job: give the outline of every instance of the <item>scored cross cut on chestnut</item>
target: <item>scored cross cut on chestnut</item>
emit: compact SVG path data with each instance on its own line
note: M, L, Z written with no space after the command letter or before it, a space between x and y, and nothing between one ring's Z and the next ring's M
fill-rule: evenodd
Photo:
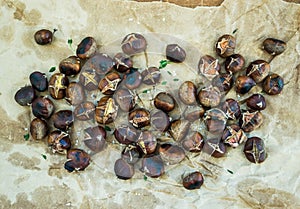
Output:
M121 152L112 167L117 177L124 180L133 178L138 169L147 177L157 178L169 172L168 166L175 164L186 164L186 158L193 160L189 156L203 152L215 158L226 157L226 152L244 144L244 155L250 162L261 163L266 159L266 151L263 139L251 136L263 125L263 112L269 101L269 95L280 94L284 86L283 79L280 75L272 72L269 63L261 59L253 60L244 71L245 63L250 62L245 55L236 53L236 39L231 35L227 34L220 37L215 46L218 59L208 55L197 55L201 59L193 65L198 68L192 78L185 69L191 55L187 44L164 43L164 49L160 53L163 57L162 61L157 60L157 65L148 59L146 50L152 49L148 44L148 36L137 33L129 33L118 44L118 51L107 54L102 49L100 54L96 41L97 37L86 37L78 44L75 55L63 58L58 64L59 71L49 75L35 70L29 77L31 86L26 86L17 91L14 99L18 104L30 108L34 117L30 124L30 133L33 140L40 141L47 137L47 142L53 153L65 154L67 158L64 167L68 172L85 170L89 166L91 157L115 143ZM201 171L194 171L182 178L182 186L187 189L199 189L204 181ZM283 53L286 45L278 40L268 39L263 43L265 51L274 55ZM146 64L139 63L140 55L145 56ZM265 93L254 92L256 84ZM69 108L61 108L64 101ZM233 90L237 93L234 98ZM178 74L180 78L173 77Z

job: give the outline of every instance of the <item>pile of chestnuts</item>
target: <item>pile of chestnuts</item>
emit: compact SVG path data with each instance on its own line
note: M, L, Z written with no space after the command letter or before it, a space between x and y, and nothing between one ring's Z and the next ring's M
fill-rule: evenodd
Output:
M180 45L172 43L167 45L165 53L166 60L162 60L163 66L148 66L143 69L138 69L134 67L133 57L145 53L147 48L147 41L143 35L136 33L130 33L122 40L120 51L114 57L98 52L96 40L92 37L86 37L78 44L75 55L62 59L58 66L60 72L54 72L48 80L45 73L35 71L29 75L30 85L20 88L15 95L16 102L23 106L30 106L34 117L30 124L30 133L33 140L46 140L49 147L53 153L64 154L68 157L63 167L70 172L84 170L90 163L90 153L97 153L106 148L108 131L113 133L114 142L121 145L120 158L115 160L114 169L115 175L121 179L131 179L138 169L148 177L156 178L164 175L166 166L180 163L185 159L187 154L204 152L211 156L218 158L226 155L226 150L230 147L236 148L244 143L244 154L251 163L262 163L267 156L263 139L256 136L250 136L251 132L259 128L263 122L263 116L262 112L266 107L266 100L264 95L276 95L281 93L284 84L281 76L271 72L270 65L267 61L258 59L252 62L245 68L245 58L241 55L235 53L236 39L231 35L223 35L217 41L215 47L216 52L220 57L225 59L223 68L218 59L208 55L200 57L197 74L201 80L205 80L205 86L199 84L189 80L182 82L178 87L176 93L172 92L162 91L156 94L151 101L151 109L145 108L137 90L146 86L154 87L160 84L162 79L161 69L168 63L175 64L184 62L188 54ZM183 177L182 184L187 189L199 189L204 181L202 173L196 170ZM263 49L268 53L274 56L278 55L285 50L286 44L280 40L269 38L263 42ZM77 148L74 138L74 121L78 121L82 124L96 122L83 130L84 136L78 140L83 142L88 151ZM54 32L44 29L35 33L34 38L37 44L43 45L52 43ZM233 98L226 98L227 93L233 88L238 95L248 95L246 99L239 101ZM177 119L170 117L172 111L176 111L179 103L186 108ZM206 130L193 130L190 126L199 121L204 124ZM58 110L58 100L66 100L70 108ZM261 86L262 93L250 93L253 86ZM100 95L99 99L95 100L94 94Z

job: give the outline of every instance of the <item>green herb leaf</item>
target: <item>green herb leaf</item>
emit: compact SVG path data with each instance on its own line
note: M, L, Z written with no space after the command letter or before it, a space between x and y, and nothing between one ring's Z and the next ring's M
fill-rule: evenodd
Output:
M45 154L41 154L44 159L45 159L46 161L47 157Z
M232 171L228 169L227 168L227 172L230 172L228 173L233 174L233 171Z
M180 79L177 78L173 79L173 81L180 81L178 80Z
M149 93L147 92L151 90L148 89L144 90L143 89L142 93Z
M144 180L147 181L148 178L145 174L144 176Z
M111 131L111 128L109 126L105 126L104 129L107 131Z
M161 60L160 63L159 69L165 68L170 62L171 61L165 60Z
M237 28L231 33L234 34L239 30Z
M162 85L166 85L167 83L167 81L164 81L160 84Z
M27 134L26 134L23 136L26 141L28 140L30 136L28 132Z
M174 75L169 71L167 71L168 74L172 76Z
M68 39L67 43L68 43L69 46L71 46L73 42L73 40L72 39Z
M56 67L54 66L50 68L49 72L54 72L56 69Z

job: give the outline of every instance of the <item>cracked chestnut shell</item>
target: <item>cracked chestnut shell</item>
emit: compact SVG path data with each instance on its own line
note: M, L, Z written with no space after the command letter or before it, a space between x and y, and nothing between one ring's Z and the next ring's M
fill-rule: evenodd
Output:
M21 88L15 93L15 94L14 98L17 103L22 106L27 106L31 104L33 104L32 103L36 97L36 94L32 86L26 86Z
M222 73L217 76L213 78L212 83L212 85L218 88L221 93L226 93L232 88L233 84L233 75L229 73Z
M253 110L264 110L266 107L266 102L264 96L260 94L255 94L251 95L249 98L248 97L246 101L247 107L248 107Z
M266 77L266 79L264 81L262 86L264 91L268 94L271 95L275 95L280 94L283 89L284 85L284 81L282 77L279 75L274 73Z
M174 109L176 104L174 99L173 96L168 93L164 92L161 92L155 96L154 100L154 104L156 108L161 110L165 112L169 112L173 110Z
M148 68L143 71L142 70L141 76L142 74L142 82L147 85L154 85L158 83L160 79L161 75L161 74L160 70L156 67L150 67Z
M244 94L250 91L252 87L254 87L256 85L255 81L251 78L250 77L241 75L242 76L238 76L235 82L235 88L237 93Z
M46 74L38 71L34 71L36 72L31 73L29 77L30 81L31 84L34 89L40 92L46 91L48 87L48 82Z
M221 138L222 140L225 144L229 145L234 148L238 147L239 144L241 144L247 140L247 137L244 132L240 127L239 125L233 124L231 125L226 127L223 133Z
M139 129L146 126L150 125L150 112L147 110L143 108L137 108L129 113L128 118L130 124L134 127Z
M48 140L47 138L48 144L48 145L51 149L53 153L65 154L71 147L71 142L69 134L66 133L60 130L53 130L48 136Z
M157 144L157 140L155 136L153 135L151 131L141 131L136 143L137 145L137 147L143 154L148 155L154 153L156 150Z
M48 133L49 130L47 122L44 119L36 118L32 120L30 124L30 131L31 135L34 140L40 140L46 137Z
M85 121L90 120L94 118L95 112L96 107L95 107L94 103L90 102L86 101L88 102L84 102L75 107L74 111L74 115L76 119L83 121Z
M62 73L68 76L74 76L78 74L81 70L81 61L79 57L75 56L69 56L69 57L62 60L59 64L59 69L60 73Z
M183 148L188 151L191 152L200 152L202 150L204 143L204 139L200 132L193 132L186 137L185 137L181 144L182 144Z
M76 51L76 55L81 59L85 59L89 58L96 53L97 48L97 44L94 38L92 37L85 37L78 45Z
M116 72L109 72L104 78L100 80L98 87L100 90L102 94L107 95L111 95L115 92L117 88L119 83L121 82L121 78L119 74Z
M169 60L173 62L179 63L184 61L186 57L186 53L184 49L177 44L168 44L166 48L166 58Z
M121 47L124 53L128 55L134 55L145 51L147 47L147 42L143 35L136 33L131 33L127 35L126 35L123 40L121 44Z
M121 158L125 160L126 162L130 164L134 164L137 163L142 156L141 152L140 152L136 146L127 146L122 150L121 154Z
M98 75L94 69L84 69L80 74L79 79L79 83L83 86L85 90L92 91L98 89L98 85L100 80L100 76Z
M111 123L116 119L118 112L118 108L119 108L115 103L114 99L109 96L103 96L98 102L98 104L95 111L95 117L96 121L100 124L107 124Z
M50 117L53 113L55 108L53 103L49 98L45 97L38 97L33 101L31 106L33 115L38 118L42 118L46 119L50 118Z
M127 55L123 53L118 53L114 56L113 60L115 64L114 65L115 70L121 73L124 73L129 70L133 67L133 62L130 56Z
M227 98L221 105L221 108L220 108L226 115L228 119L237 120L241 116L241 112L240 107L237 101L231 98Z
M201 186L203 185L204 181L202 174L198 171L197 171L190 173L186 176L183 178L182 183L184 187L185 188L189 190L200 189Z
M243 56L239 54L234 54L226 58L225 63L225 70L229 73L233 73L233 74L238 72L242 70L245 64L245 60Z
M106 142L106 133L105 129L101 126L96 126L92 127L89 127L85 129L84 130L85 135L84 138L84 143L91 151L95 152L99 152L103 150L105 146Z
M263 117L262 113L258 111L252 112L247 111L247 112L242 113L242 117L240 119L239 123L241 128L246 132L250 132L258 128L262 125L263 121Z
M34 38L37 44L42 45L50 44L52 42L53 38L53 32L47 29L42 29L37 31L36 31L34 35Z
M218 88L211 85L210 86L203 88L199 91L198 96L201 105L202 105L206 107L214 107L218 106L221 100L222 96L222 95L219 89Z
M136 103L137 96L131 91L128 89L124 88L120 88L114 93L113 97L118 105L119 105L120 109L126 112L128 112L130 111L135 107Z
M203 75L204 76L209 80L212 80L215 76L219 75L219 73L221 69L221 67L219 63L218 59L215 58L209 55L205 55L200 58L198 65L198 73Z
M75 82L71 82L66 89L66 99L70 104L74 106L78 105L83 102L86 98L86 95L84 89L80 83Z
M158 151L161 157L166 164L171 165L177 164L184 160L185 156L185 152L184 151L180 146L168 143L165 143L160 145Z
M161 155L145 155L142 160L142 164L141 171L145 173L145 175L149 176L150 177L155 178L159 177L163 175L165 171L164 164L162 158L159 156Z
M267 156L264 143L262 139L258 137L251 137L250 139L249 137L245 144L243 152L248 160L253 163L260 163L264 162Z
M124 124L115 128L114 132L114 136L117 141L122 144L128 145L133 144L137 142L138 138L140 135L139 131L134 128Z
M287 46L285 42L281 40L273 38L268 38L264 40L262 46L263 44L263 49L270 54L274 56L283 53L286 49Z
M225 128L227 120L226 114L220 109L218 108L213 108L208 110L207 110L204 115L204 122L209 132L214 134L218 134L222 133Z
M227 150L225 144L218 138L212 138L207 140L206 140L203 147L203 151L208 154L216 158L219 158L225 156Z
M178 95L180 99L183 103L187 105L191 105L196 104L197 100L197 89L194 83L190 81L184 81L180 86L178 91Z
M225 58L233 54L236 46L236 39L232 35L226 34L218 38L216 45L215 46L215 47L217 54L222 57Z
M52 75L49 81L48 91L52 98L57 99L61 99L65 97L66 95L66 90L69 84L69 80L67 76L64 74L60 73L56 73Z
M131 178L133 177L135 172L134 169L133 165L130 164L123 159L121 158L117 160L116 161L114 165L114 171L116 176L120 179L126 180Z
M251 62L249 66L247 67L246 71L246 75L250 77L257 83L259 83L263 81L268 75L270 71L270 64L267 62L263 60L256 60L252 62Z
M191 124L189 121L183 119L179 119L171 122L171 124L169 132L173 139L178 142L185 138L189 131Z
M81 149L74 149L76 148L68 150L67 155L67 161L64 165L64 168L70 172L77 171L81 171L85 170L86 166L87 168L90 162L90 157L88 153Z
M62 130L66 130L72 126L73 125L74 119L73 112L70 110L60 110L52 115L52 119L53 121L54 127L59 129Z

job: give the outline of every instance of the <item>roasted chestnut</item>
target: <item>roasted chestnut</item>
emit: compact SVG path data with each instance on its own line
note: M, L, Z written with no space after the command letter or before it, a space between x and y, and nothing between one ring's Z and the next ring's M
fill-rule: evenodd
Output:
M141 169L145 174L146 175L150 177L155 178L162 176L164 173L165 172L164 165L162 158L161 159L160 155L146 155L142 160L142 167Z
M66 90L66 99L70 104L74 106L78 105L84 101L85 101L86 97L85 92L83 86L79 83L75 82L71 82L68 86Z
M246 142L243 150L246 157L250 162L255 163L261 163L265 160L267 156L264 143L262 139L258 137L250 137L252 138L248 138L248 139Z
M121 158L125 160L126 162L130 164L134 164L138 162L138 161L142 156L141 152L140 152L136 146L126 146L121 153Z
M31 84L34 89L40 92L42 92L46 90L47 90L48 86L48 82L47 77L45 74L46 73L40 73L42 72L34 71L36 72L31 73L29 77L30 81Z
M255 94L251 95L248 99L247 97L246 103L249 108L253 110L264 110L266 107L266 102L264 96L260 94Z
M226 93L232 88L233 84L233 75L230 73L222 73L217 76L213 78L212 83L212 85L218 88L222 93Z
M139 108L130 112L128 118L130 124L134 126L133 127L137 128L141 128L150 125L150 115L149 111L143 108Z
M169 60L173 62L179 63L184 61L186 57L186 53L184 49L177 44L168 44L166 48L166 58Z
M153 128L158 131L163 132L167 131L167 130L169 127L170 123L169 116L164 112L160 110L156 110L151 112L151 124L152 128Z
M127 88L132 90L137 88L141 85L142 81L142 76L140 72L136 70L131 70L130 72L125 75L123 81L123 85Z
M204 115L204 121L209 132L214 134L218 134L222 133L225 128L226 123L227 121L227 117L225 113L221 110L217 108L213 108L208 110L207 110Z
M132 110L135 106L136 104L137 96L131 91L125 88L120 88L115 92L114 96L113 96L117 104L119 105L120 109L126 112L128 112Z
M225 34L218 39L215 48L216 46L216 51L218 55L224 58L225 58L233 54L236 46L236 40L232 35L226 34Z
M227 98L221 105L221 108L220 108L226 115L228 119L237 120L241 116L241 112L240 107L237 101L231 98Z
M199 62L198 65L198 73L203 75L204 76L209 80L212 80L215 76L219 75L219 73L221 69L220 65L218 61L218 59L216 59L213 57L209 55L204 55L206 56L201 57Z
M207 140L206 140L203 147L203 151L211 156L216 157L214 158L219 158L225 156L226 151L226 147L224 143L218 138L212 138Z
M133 67L133 62L131 58L127 55L123 53L118 53L114 56L113 60L115 64L114 67L118 72L123 73L129 70Z
M200 132L193 132L183 139L182 143L181 143L184 149L190 152L200 152L202 150L204 143L204 139Z
M67 153L67 159L68 159L64 166L64 168L70 172L76 171L80 171L85 170L86 167L88 167L90 160L90 156L84 150L78 149L69 149Z
M222 95L219 89L218 88L211 85L210 86L202 88L199 92L198 95L199 100L202 105L206 107L214 107L218 106L221 100L222 96Z
M23 106L27 106L31 104L34 100L36 96L36 94L32 86L26 86L21 88L20 88L16 93L14 97L15 101L20 105Z
M137 142L138 138L140 135L139 131L134 128L124 124L119 126L114 130L114 136L117 141L122 144L128 145L131 144L135 144L133 143Z
M42 30L38 30L34 35L34 38L37 44L42 45L50 44L51 43L53 39L53 35L56 30L54 30L54 32L51 31L47 29L40 29Z
M160 79L161 75L161 74L160 70L156 67L150 67L148 68L143 71L142 70L141 76L142 74L142 82L145 84L150 85L154 85L158 83Z
M254 87L256 85L255 81L251 78L250 77L241 75L242 76L238 76L235 82L235 86L236 90L237 93L244 94L250 91L252 87Z
M189 190L200 189L200 188L203 184L204 180L202 174L198 171L194 171L196 172L193 172L184 177L182 183L184 187L185 188Z
M250 132L258 128L262 125L263 121L263 117L262 113L258 111L252 112L247 111L247 112L242 113L242 118L241 116L240 121L239 123L242 129L246 132Z
M53 122L55 128L57 128L61 130L66 130L72 126L74 121L73 112L70 110L61 110L53 114L52 118Z
M180 141L185 138L186 135L188 134L191 124L189 121L183 119L180 119L172 121L169 132L174 140L179 142Z
M94 127L89 127L84 130L85 135L84 139L84 143L88 148L94 152L99 152L103 150L105 146L106 134L106 133L105 129L101 126L96 126Z
M281 40L273 38L268 38L263 41L263 49L270 54L274 56L277 55L278 55L284 52L287 46L285 42Z
M95 112L95 107L94 103L90 102L84 102L80 104L74 109L74 115L76 119L83 121L90 120L94 118Z
M32 107L32 112L35 117L40 118L48 119L53 113L55 108L53 103L49 98L45 97L38 97L32 102L31 109Z
M56 73L52 75L49 81L49 87L48 85L49 93L53 99L61 99L65 97L66 93L66 89L69 84L69 80L65 74L60 73Z
M123 159L119 159L115 162L114 167L114 171L116 176L120 179L126 180L132 178L135 172L134 173L134 169L133 165L132 165L128 163Z
M151 133L153 132L148 131L144 131L140 133L140 135L137 140L137 143L136 143L139 149L146 155L148 155L154 153L156 149L157 145L157 141L156 137Z
M86 71L87 70L91 71L92 70L96 72L99 76L102 76L106 74L113 69L114 64L113 59L106 54L100 53L96 53L86 61L82 68L82 71Z
M222 141L226 144L230 145L231 147L235 148L240 144L241 144L247 140L247 137L244 132L240 127L239 125L233 124L234 125L227 126L224 131L222 137Z
M140 53L146 50L147 46L147 44L146 40L143 35L136 33L132 33L127 35L126 35L121 44L123 46L121 46L124 53L128 55L132 55Z
M108 124L112 122L116 119L118 111L118 107L115 103L114 99L108 96L103 96L98 102L98 104L95 111L95 117L97 122L101 124Z
M32 120L30 124L30 131L31 135L34 140L40 140L44 138L48 133L49 128L48 127L47 123L44 119L36 118Z
M232 54L232 55L226 58L225 63L225 70L229 73L233 73L233 74L238 72L242 70L244 66L245 62L245 60L243 56L239 54Z
M257 83L259 83L263 81L268 75L270 71L270 64L267 62L263 60L257 60L252 62L251 62L249 66L248 66L246 71L246 75L250 77Z
M84 88L85 89L89 91L95 90L98 89L98 85L100 80L100 76L97 74L96 73L94 69L85 69L84 71L83 69L79 77L79 81Z
M96 53L97 48L97 44L94 38L92 37L85 37L78 45L76 51L76 55L81 59L85 59L89 58Z
M81 70L81 61L79 57L73 56L69 56L69 57L62 60L59 64L59 69L60 73L62 73L68 76L74 76L78 74Z
M164 92L160 92L160 93L156 95L154 99L154 103L155 107L164 111L164 112L168 112L172 111L175 107L176 104L174 98L168 93Z
M181 84L178 91L178 95L180 99L183 103L187 105L191 105L196 104L197 100L196 98L197 90L197 89L194 83L190 81L185 81L185 82Z
M284 82L282 77L277 74L274 73L266 77L263 84L263 89L267 94L271 95L275 95L280 94L283 89L284 85Z
M109 72L104 78L100 80L98 87L104 95L111 95L115 92L117 88L119 83L121 82L121 78L119 74L116 72Z
M67 150L71 148L71 142L69 134L66 133L60 130L54 130L56 131L52 131L48 136L48 145L51 149L53 153L57 153L64 154L68 151Z
M189 120L187 121L193 122L197 120L198 120L203 117L205 111L203 107L201 106L203 105L194 105L192 106L187 106L184 111L183 114L184 119Z
M161 157L166 164L171 165L179 163L184 160L185 156L185 153L183 149L177 145L175 145L168 143L164 143L166 144L162 144L159 146L159 150L158 150Z

